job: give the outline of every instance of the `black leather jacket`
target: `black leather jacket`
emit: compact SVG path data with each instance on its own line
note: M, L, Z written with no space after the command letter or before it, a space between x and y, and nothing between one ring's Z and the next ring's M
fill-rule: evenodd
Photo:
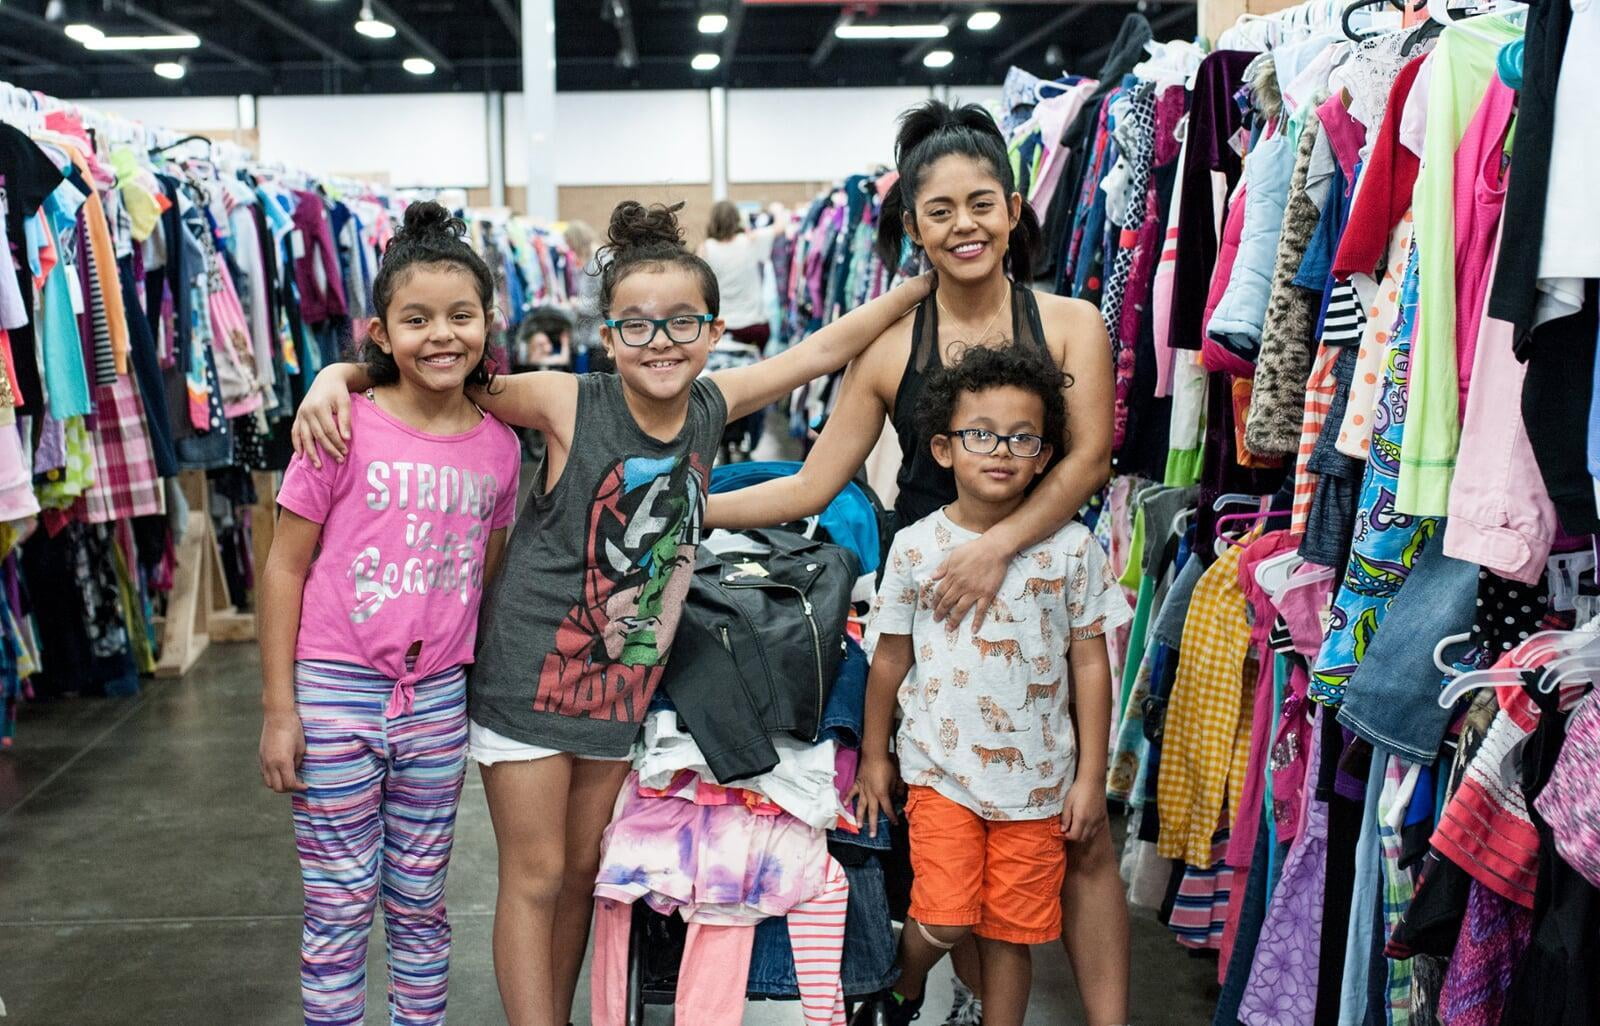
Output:
M823 709L843 656L844 625L850 608L850 593L860 570L855 556L847 549L780 531L747 531L747 535L772 548L769 555L730 554L723 558L702 548L662 684L685 729L695 739L718 783L759 776L777 766L778 756L770 738L785 734L807 742L816 740Z

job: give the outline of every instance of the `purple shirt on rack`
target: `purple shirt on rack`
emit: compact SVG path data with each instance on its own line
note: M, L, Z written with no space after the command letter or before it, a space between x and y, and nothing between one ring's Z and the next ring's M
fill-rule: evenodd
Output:
M303 248L297 246L294 271L300 298L301 316L305 323L315 325L346 314L347 306L342 283L342 272L339 265L326 209L321 198L313 192L295 191L296 205L293 215L293 222L303 241ZM321 261L319 277L316 261Z

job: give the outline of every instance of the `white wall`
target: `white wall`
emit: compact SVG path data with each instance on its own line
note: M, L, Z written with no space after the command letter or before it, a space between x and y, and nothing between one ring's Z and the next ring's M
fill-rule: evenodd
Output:
M729 90L728 97L729 182L826 181L865 171L878 164L892 165L895 121L904 110L930 97L926 87L905 88Z
M395 187L482 187L488 184L486 97L480 93L436 93L277 97L261 96L256 110L262 159L318 173L384 177Z
M261 159L315 172L381 177L396 187L482 187L489 184L487 98L482 92L329 96L259 97L256 114ZM709 91L564 92L556 94L558 144L544 154L529 154L522 94L505 95L505 183L514 187L526 184L529 159L553 160L558 185L646 185L658 183L706 183L713 180ZM832 180L892 162L896 120L903 111L931 95L927 87L865 89L735 89L727 92L729 182L808 182ZM227 130L237 127L238 103L234 97L85 100L93 107L159 127L187 130ZM952 87L950 99L996 106L999 87Z
M556 94L557 137L560 142L550 154L530 154L522 93L507 93L505 100L506 184L525 185L529 158L554 161L557 185L619 185L708 182L712 176L708 92L700 90L618 92L560 92Z
M219 97L157 97L133 99L94 99L82 101L90 108L142 123L151 128L163 128L182 131L230 131L238 128L238 101L234 96Z

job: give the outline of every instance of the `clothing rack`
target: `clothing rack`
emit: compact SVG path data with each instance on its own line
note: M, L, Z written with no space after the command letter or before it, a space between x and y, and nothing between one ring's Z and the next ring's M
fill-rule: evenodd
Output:
M1586 153L1563 146L1594 128L1588 107L1550 103L1557 76L1548 63L1566 40L1559 78L1591 64L1598 12L1566 5L1498 6L1459 20L1437 0L1418 24L1401 25L1397 5L1315 1L1238 19L1180 92L1133 66L1134 46L1100 74L1108 88L1065 138L1079 156L1060 250L1064 290L1099 303L1115 350L1116 480L1089 514L1140 611L1113 658L1121 673L1106 792L1131 810L1122 868L1133 906L1160 910L1181 946L1220 952L1217 1021L1285 1024L1320 1021L1588 1021L1593 1000L1564 987L1555 967L1592 965L1598 916L1559 923L1549 897L1593 903L1600 855L1579 780L1593 780L1592 749L1571 739L1595 732L1594 651L1567 630L1594 608L1594 445L1580 442L1593 397L1579 387L1594 355L1596 260L1583 245L1600 209L1587 199ZM1552 276L1541 268L1551 252L1587 287L1556 320L1535 316ZM1493 980L1479 975L1487 939L1502 947ZM1330 173L1320 192L1309 180L1318 160ZM1554 656L1577 646L1590 653L1574 664ZM1219 515L1230 504L1262 512Z
M189 410L181 414L149 379L134 380L135 349L109 379L101 367L88 367L93 405L113 400L107 388L121 389L117 415L135 446L142 489L166 483L165 496L187 512L169 511L167 530L140 536L140 566L131 566L132 521L112 520L100 534L116 551L122 590L99 593L115 607L118 631L126 624L125 671L113 678L49 677L53 690L136 689L137 673L176 677L191 669L210 643L249 641L255 637L255 615L234 605L271 546L277 476L269 467L284 457L243 450L223 424L249 425L250 445L277 446L299 395L322 364L337 358L352 319L359 317L386 238L405 201L375 185L263 162L235 143L154 127L0 82L0 123L53 146L80 125L93 197L79 189L73 211L82 226L88 199L105 208L123 260L158 267L167 259L208 275L203 279L173 278L179 289L193 288L199 336L179 349L175 308L147 306L145 284L91 243L76 259L95 262L88 274L113 287L119 312L123 295L138 295L138 307L126 307L127 324L147 321L156 339L122 345L156 346L154 374L187 376ZM29 676L80 673L87 662L42 657L40 625L17 608L1 618L25 658L0 662L10 679L1 679L0 745L9 743L14 706L27 694ZM143 233L129 239L128 185L146 199L162 175L168 184L167 213L145 208ZM173 465L168 416L204 441L226 437L224 448L192 448ZM48 423L60 381L48 378L52 403L27 393L17 412ZM76 437L97 442L86 459L88 488L102 480L100 426ZM76 506L45 508L50 534L86 515ZM42 279L38 307L27 312L30 331L52 324L42 302L54 279ZM316 288L327 288L330 303L305 291L312 279L306 253L320 261ZM301 219L324 234L300 246ZM195 467L236 469L225 482ZM87 302L108 305L113 299L98 286ZM19 561L7 558L0 566L11 576L21 573ZM148 547L165 537L165 559L143 565L161 553ZM163 247L153 253L143 242L153 232ZM343 218L337 239L329 233L333 215ZM169 305L183 297L162 284Z

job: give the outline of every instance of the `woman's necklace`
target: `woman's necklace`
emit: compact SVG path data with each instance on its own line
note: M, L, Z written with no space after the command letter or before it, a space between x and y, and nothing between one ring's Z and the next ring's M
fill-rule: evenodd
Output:
M1000 315L1006 308L1010 300L1010 291L1008 288L1006 296L989 321L978 335L970 340L970 344L977 345L981 344L998 319ZM959 327L960 323L935 294L936 305L955 326Z

